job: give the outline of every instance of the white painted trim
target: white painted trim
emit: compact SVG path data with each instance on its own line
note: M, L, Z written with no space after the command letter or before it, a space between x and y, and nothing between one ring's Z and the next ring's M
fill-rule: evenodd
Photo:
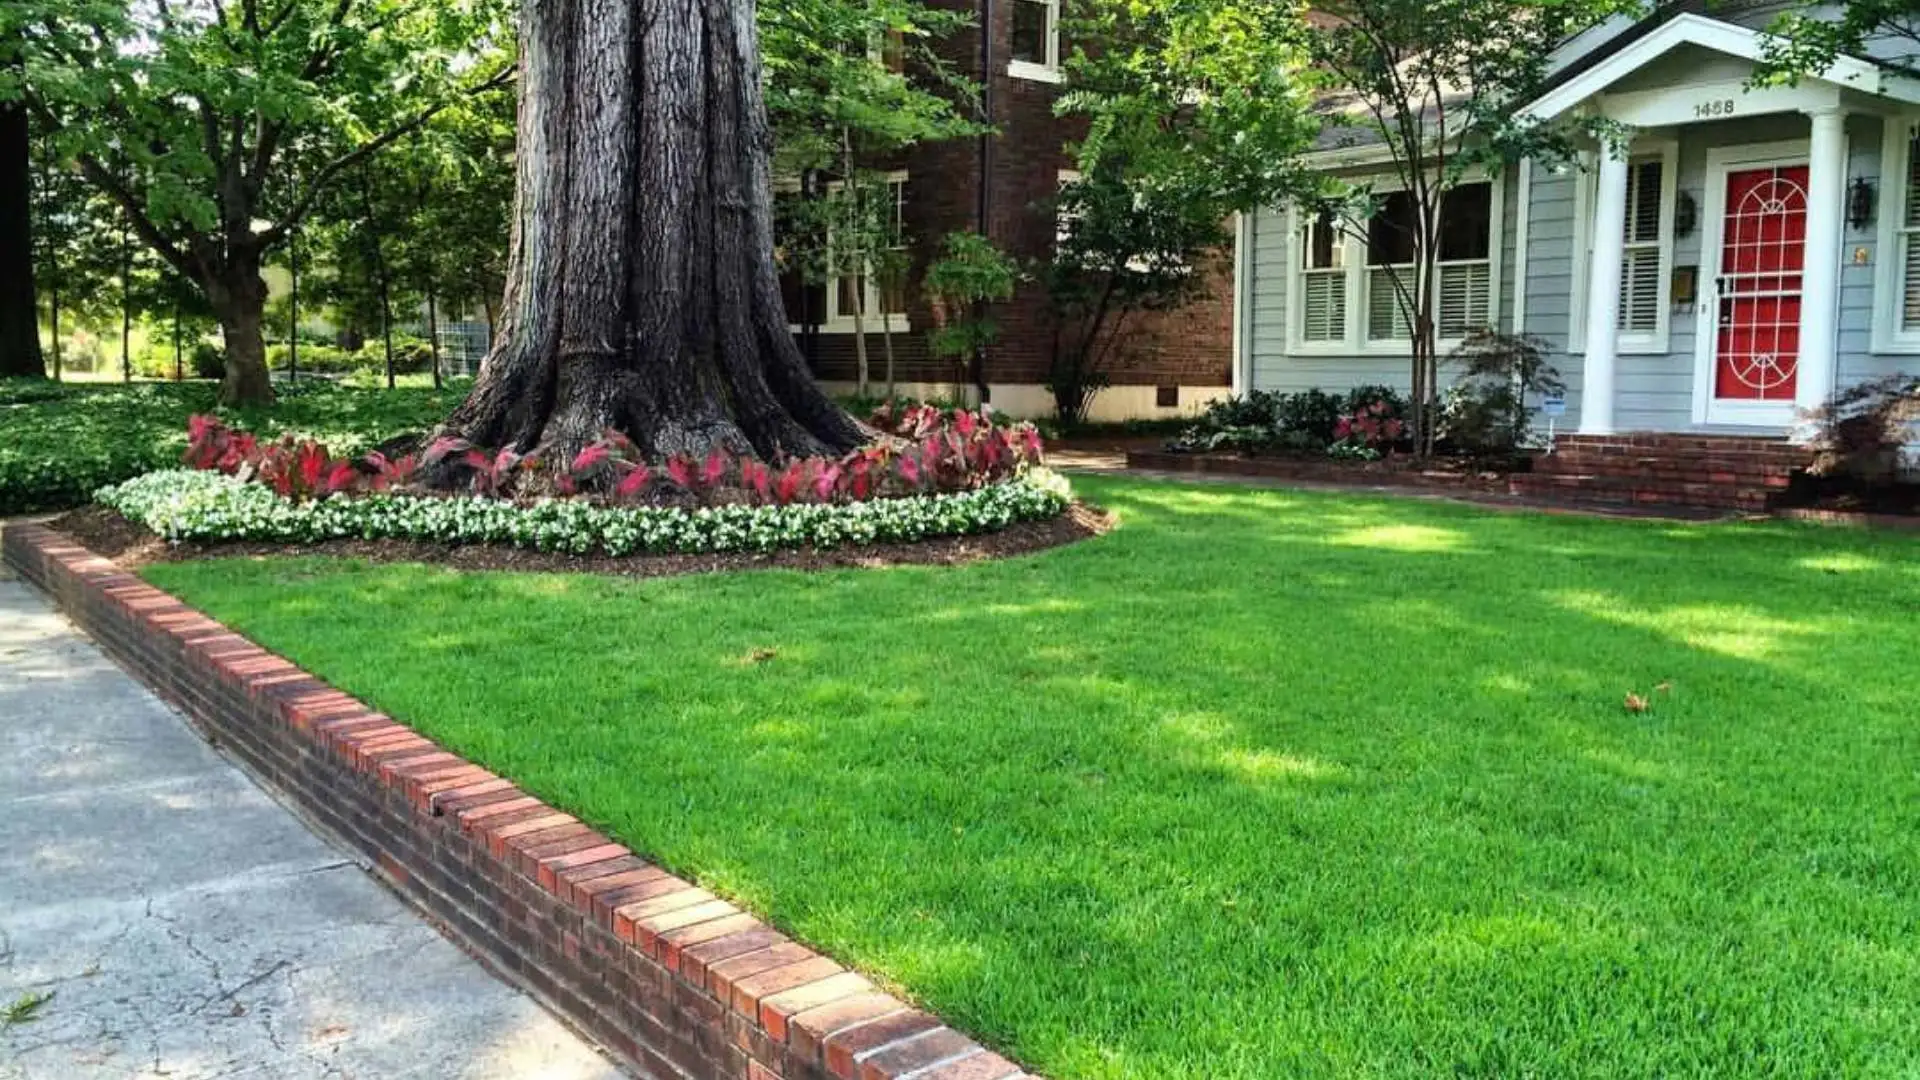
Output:
M1008 62L1007 73L1010 77L1049 84L1063 84L1065 80L1064 73L1057 68L1017 60Z
M1650 332L1616 332L1616 355L1663 355L1669 352L1671 331L1671 278L1675 257L1674 215L1678 194L1679 142L1671 138L1645 139L1636 139L1629 150L1629 164L1642 163L1657 158L1662 162L1662 201L1658 231L1660 246L1659 293L1655 329ZM1585 353L1587 292L1593 239L1593 167L1583 156L1582 168L1576 176L1571 294L1569 300L1569 354Z
M1524 334L1527 297L1527 276L1529 263L1530 224L1533 174L1533 159L1524 157L1517 167L1516 192L1517 203L1514 236L1515 263L1511 330L1516 335Z
M1882 355L1920 355L1920 329L1902 331L1904 257L1901 251L1900 226L1906 217L1911 125L1920 124L1920 112L1884 118L1878 196L1876 235L1876 265L1871 320L1870 351Z
M1803 82L1795 86L1751 87L1742 81L1693 84L1645 91L1601 95L1596 99L1598 112L1607 118L1640 129L1726 120L1748 116L1836 108L1841 102L1841 88L1829 83Z
M1718 297L1715 282L1722 259L1721 248L1724 227L1726 176L1731 167L1807 164L1809 155L1808 139L1709 148L1705 164L1705 204L1703 208L1700 281L1696 320L1692 421L1697 425L1752 427L1783 431L1794 421L1794 402L1755 406L1716 405L1713 391L1717 349Z
M1365 335L1364 303L1367 274L1365 242L1343 230L1346 319L1345 333L1339 341L1303 341L1301 334L1300 308L1304 261L1298 244L1303 222L1296 206L1286 210L1286 306L1285 310L1287 354L1305 356L1410 356L1411 344L1406 341L1369 341ZM1502 309L1500 284L1503 265L1505 188L1504 174L1492 175L1478 168L1467 170L1455 185L1485 182L1489 185L1488 259L1489 285L1487 324L1498 328ZM1405 186L1396 176L1357 177L1360 182L1375 181L1377 193L1401 190ZM1436 338L1435 347L1442 355L1462 342L1461 338Z
M1517 113L1544 121L1560 116L1635 71L1680 45L1691 44L1756 62L1764 55L1765 36L1762 32L1692 13L1685 13L1672 18L1643 37L1553 89ZM1815 76L1818 80L1904 101L1920 103L1920 83L1893 77L1870 61L1844 56Z
M1249 365L1248 322L1252 310L1251 281L1251 257L1253 213L1239 211L1235 216L1233 230L1234 241L1231 310L1231 391L1236 396L1244 395L1251 384Z
M1035 3L1044 5L1047 9L1046 44L1046 56L1044 62L1038 62L1010 59L1007 70L1011 77L1054 84L1063 83L1064 77L1061 67L1060 29L1063 0L1011 0L1015 3Z

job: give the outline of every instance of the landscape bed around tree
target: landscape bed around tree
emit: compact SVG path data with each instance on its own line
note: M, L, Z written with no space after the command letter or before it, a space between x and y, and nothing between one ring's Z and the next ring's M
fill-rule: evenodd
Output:
M151 472L96 491L94 508L62 519L64 529L116 555L145 559L318 548L375 560L448 561L475 567L598 569L647 575L763 565L835 566L901 562L951 563L1066 543L1104 530L1101 515L1074 504L1068 484L1041 464L1041 442L1031 425L1003 423L989 413L921 408L875 414L875 441L837 459L790 459L773 464L715 453L700 461L678 456L652 465L638 457L631 443L610 432L568 460L480 448L447 438L429 441L423 453L406 452L421 439L398 439L358 457L333 457L324 444L289 436L266 442L208 416L193 417L183 468Z

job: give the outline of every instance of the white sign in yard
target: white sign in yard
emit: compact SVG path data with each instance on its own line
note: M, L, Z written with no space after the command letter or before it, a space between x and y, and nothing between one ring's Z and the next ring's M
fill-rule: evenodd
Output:
M1542 413L1549 417L1557 417L1564 416L1566 412L1566 400L1564 395L1556 394L1544 397L1542 401Z

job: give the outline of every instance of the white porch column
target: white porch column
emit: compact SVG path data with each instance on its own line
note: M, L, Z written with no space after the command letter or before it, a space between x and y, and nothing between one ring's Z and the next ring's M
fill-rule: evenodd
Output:
M1579 429L1582 434L1610 434L1614 432L1615 374L1628 175L1627 147L1624 140L1617 146L1603 146L1598 167L1598 186L1593 226L1593 246L1588 278L1587 319Z
M1837 107L1811 111L1811 129L1795 405L1802 410L1818 409L1830 399L1835 387L1837 322L1846 164L1845 113Z

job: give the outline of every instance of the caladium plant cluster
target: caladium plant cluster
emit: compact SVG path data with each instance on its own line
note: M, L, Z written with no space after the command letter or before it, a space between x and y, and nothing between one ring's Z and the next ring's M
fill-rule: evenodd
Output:
M196 469L211 470L268 486L281 496L296 500L318 498L351 490L363 485L362 475L351 459L331 457L323 443L290 435L264 443L249 433L233 431L214 417L197 414L189 419L189 444L184 459Z
M424 467L458 478L471 494L487 497L587 496L604 503L786 506L807 503L841 503L979 489L1043 464L1043 443L1032 424L1000 424L987 412L922 406L873 416L882 437L839 458L814 457L770 463L718 449L701 458L677 455L655 465L644 460L631 440L617 431L607 431L566 460L550 460L539 451L522 454L510 448L485 448L449 436L434 440L421 455L390 460L376 451L356 461L332 458L318 442L289 440L264 445L206 415L192 418L186 464L272 485L277 493L296 499L398 488L409 484Z

